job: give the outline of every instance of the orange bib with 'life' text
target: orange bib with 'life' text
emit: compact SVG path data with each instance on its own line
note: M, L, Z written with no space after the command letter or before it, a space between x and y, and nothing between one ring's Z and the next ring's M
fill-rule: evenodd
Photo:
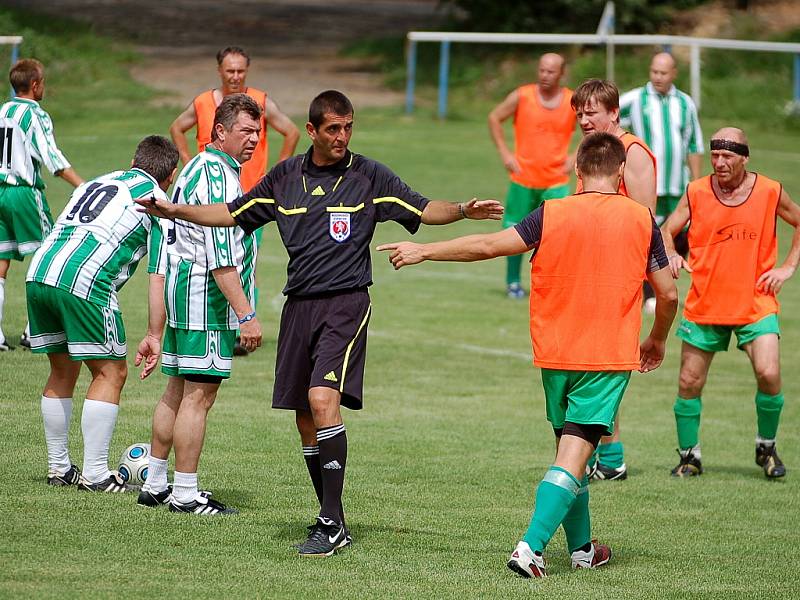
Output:
M685 303L684 315L686 319L698 324L719 325L739 325L753 323L766 316L778 312L779 306L776 296L756 290L757 279L775 266L777 255L776 216L782 188L780 183L757 174L754 186L748 198L738 206L727 206L716 197L711 182L711 176L707 176L690 183L687 190L691 219L688 236L690 250L689 263L692 269L691 284Z
M649 210L626 196L588 192L544 203L542 239L531 264L530 325L535 364L541 368L595 371L617 371L638 369L640 365L639 340L641 326L642 280L646 277L653 227Z
M267 137L267 126L265 117L262 112L261 125L261 130L258 143L252 157L242 165L240 182L244 192L248 192L264 175L266 171L268 154ZM217 104L214 98L213 90L208 90L195 98L193 102L197 118L197 136L198 152L202 152L211 141L211 133ZM248 87L246 93L257 102L263 111L265 109L266 93L260 90Z
M626 156L632 145L639 145L644 149L652 161L654 173L654 191L657 180L656 176L657 172L657 165L655 156L644 141L629 132L624 132L618 139L623 143L625 150ZM623 178L620 182L619 193L630 197L629 195ZM583 192L583 187L582 180L579 178L576 185L576 193L580 193Z
M563 170L571 137L575 129L576 115L571 106L572 90L563 87L561 101L555 109L548 109L541 104L536 83L518 87L518 103L514 119L515 141L515 156L521 169L521 173L511 173L511 180L525 187L543 189L567 183L570 175Z

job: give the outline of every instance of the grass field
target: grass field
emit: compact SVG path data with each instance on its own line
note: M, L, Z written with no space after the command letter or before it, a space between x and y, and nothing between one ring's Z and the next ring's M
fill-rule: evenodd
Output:
M671 338L664 367L646 376L634 375L622 409L629 481L591 485L594 534L615 549L613 566L598 572L571 572L562 533L558 532L548 549L551 578L540 581L521 580L506 570L505 560L528 524L536 484L552 460L552 433L546 422L538 371L531 366L526 304L504 298L504 262L426 265L393 273L384 256L376 256L364 411L344 415L350 443L345 504L355 544L327 561L299 559L289 545L301 539L317 510L291 414L269 409L276 338L286 257L273 227L269 227L259 265L265 345L255 355L235 361L233 380L223 385L211 416L200 472L202 485L241 511L239 516L206 520L135 507L135 497L86 494L45 487L46 458L38 400L47 375L46 358L19 351L0 355L0 494L4 524L0 547L0 597L158 597L162 596L308 598L512 598L532 594L547 598L797 598L795 549L800 541L800 445L797 365L800 356L800 280L790 281L781 294L786 405L778 444L790 474L781 482L767 482L752 460L755 429L754 382L745 357L734 350L716 358L704 399L702 438L706 475L691 482L668 477L677 459L672 406L676 390L679 345ZM410 119L393 110L359 112L351 149L385 162L414 187L432 198L503 197L507 181L487 134L484 117L486 108L441 124L422 114ZM43 104L52 111L60 144L84 177L127 166L136 142L147 133L164 133L178 109L152 109L120 72L129 56L106 54L98 44L83 55L107 64L103 70L81 62L93 92L82 97L65 72L52 80L51 96ZM132 365L110 454L116 458L129 443L149 440L151 412L166 382L161 374L139 383ZM779 180L800 201L797 142L775 126L760 134L754 125L769 117L761 114L749 129L753 168ZM139 272L121 294L130 345L136 345L145 328L146 281ZM25 265L14 264L6 287L5 332L13 340L25 325L23 274ZM492 223L460 223L444 228L422 228L416 239L430 240L495 229ZM79 417L88 378L83 374L76 391L71 434L71 458L80 465L82 453ZM67 186L55 180L47 191L55 214L66 201ZM398 225L380 227L374 244L409 237ZM710 111L700 116L706 133L723 124ZM782 256L790 235L781 226Z

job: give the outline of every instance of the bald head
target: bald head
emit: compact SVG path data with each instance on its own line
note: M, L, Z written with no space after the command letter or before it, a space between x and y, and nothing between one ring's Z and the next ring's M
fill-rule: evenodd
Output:
M741 129L733 127L726 127L717 131L711 136L711 140L728 140L736 143L748 145L748 141L745 134Z
M677 75L677 65L673 57L669 53L663 52L655 55L651 61L650 70L650 81L655 89L660 94L667 94L670 90L674 80Z
M554 53L545 53L540 58L538 68L538 84L542 92L546 94L557 92L560 86L560 80L564 73L565 60L561 55Z

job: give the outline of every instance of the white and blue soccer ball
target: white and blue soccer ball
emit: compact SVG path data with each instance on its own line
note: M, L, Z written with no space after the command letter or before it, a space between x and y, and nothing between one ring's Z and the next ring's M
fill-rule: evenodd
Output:
M118 471L125 483L135 485L142 485L146 482L151 447L149 443L137 443L128 447L123 453L120 460Z

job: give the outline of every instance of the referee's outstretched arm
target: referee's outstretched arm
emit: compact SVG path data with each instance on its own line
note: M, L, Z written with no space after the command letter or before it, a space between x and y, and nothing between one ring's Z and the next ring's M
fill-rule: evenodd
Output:
M433 200L426 205L422 214L422 223L430 225L439 225L448 224L464 218L478 220L488 219L495 220L501 219L504 209L501 203L494 199L480 200L473 198L469 202L457 203Z

